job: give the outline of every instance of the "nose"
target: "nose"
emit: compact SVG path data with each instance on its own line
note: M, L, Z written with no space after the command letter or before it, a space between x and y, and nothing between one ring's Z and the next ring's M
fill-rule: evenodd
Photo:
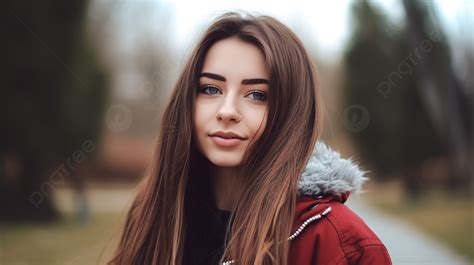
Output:
M223 103L216 113L216 117L219 121L230 122L239 122L241 119L241 115L239 112L235 103L235 99L232 95L228 94L224 99Z

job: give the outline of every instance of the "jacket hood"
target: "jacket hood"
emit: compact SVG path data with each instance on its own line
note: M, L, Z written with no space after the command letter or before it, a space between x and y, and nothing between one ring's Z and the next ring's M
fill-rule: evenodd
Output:
M363 183L369 179L363 175L369 171L362 171L357 164L353 162L351 158L346 159L342 158L340 154L329 147L322 141L318 141L313 150L311 157L299 179L298 186L299 196L304 195L313 196L327 194L339 196L348 192L360 192Z

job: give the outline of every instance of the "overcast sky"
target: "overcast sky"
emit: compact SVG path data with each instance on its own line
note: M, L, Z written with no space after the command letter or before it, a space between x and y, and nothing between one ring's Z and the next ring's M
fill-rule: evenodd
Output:
M184 45L191 44L201 25L207 25L221 11L239 9L273 15L297 31L305 31L300 34L302 38L308 38L318 45L319 49L323 49L325 57L339 54L341 49L349 35L350 0L326 1L305 1L243 0L233 1L202 0L198 1L168 1L175 8L176 30L176 39L179 44ZM434 2L440 17L442 26L452 35L456 33L460 16L465 12L471 16L471 22L469 26L472 30L472 14L474 14L473 1L469 0L426 0ZM380 7L391 17L397 20L402 19L404 15L400 0L373 0L372 3Z

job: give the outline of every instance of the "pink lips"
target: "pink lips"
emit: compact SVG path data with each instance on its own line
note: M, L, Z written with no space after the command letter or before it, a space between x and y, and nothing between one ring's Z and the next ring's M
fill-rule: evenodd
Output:
M239 145L239 144L244 141L242 139L234 138L225 138L217 136L211 136L211 138L215 144L220 146L223 147L231 147Z

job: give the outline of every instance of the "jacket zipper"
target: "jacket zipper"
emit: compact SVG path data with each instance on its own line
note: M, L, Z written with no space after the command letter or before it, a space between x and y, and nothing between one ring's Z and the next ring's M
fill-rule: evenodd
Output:
M321 218L327 214L331 211L331 207L327 207L322 213L315 215L305 220L298 228L287 240L292 240L301 234L301 233L309 223L313 222ZM226 261L222 263L222 265L226 265L233 264L237 261L235 260L229 260L231 261ZM317 206L319 204L316 204L316 205L311 208L313 208Z

